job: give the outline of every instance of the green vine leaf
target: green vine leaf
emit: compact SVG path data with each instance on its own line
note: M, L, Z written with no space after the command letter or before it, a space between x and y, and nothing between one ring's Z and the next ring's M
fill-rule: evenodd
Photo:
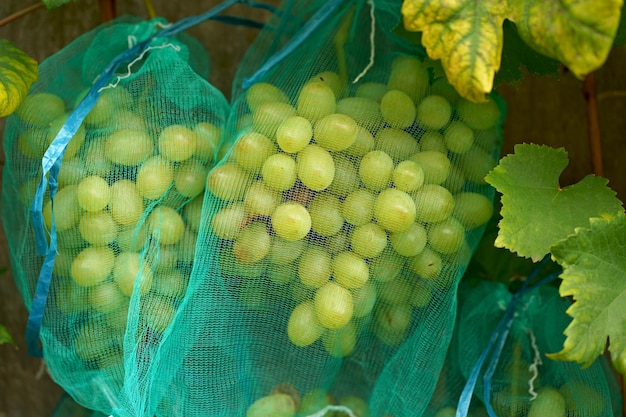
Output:
M461 95L476 102L486 102L485 94L492 91L494 76L500 65L503 38L502 25L508 11L507 3L499 0L486 0L478 2L474 0L404 0L401 10L405 27L410 31L422 31L422 42L431 59L441 59L448 79Z
M517 144L514 149L514 154L504 157L496 168L484 178L502 194L502 218L499 224L499 233L494 245L503 247L535 261L542 259L549 251L551 246L574 232L575 228L588 226L590 217L602 217L622 210L622 204L616 197L614 191L607 187L608 180L590 174L576 184L562 188L559 184L559 176L567 165L568 159L565 150L530 144Z
M573 361L590 366L596 358L604 352L608 336L609 342L609 351L616 370L622 374L626 374L626 300L626 215L622 212L609 218L591 218L589 228L577 228L575 234L551 247L553 258L563 267L562 280L559 293L564 297L573 296L574 302L567 312L573 319L564 332L566 336L563 350L555 354L548 355L551 359Z
M2 325L0 325L0 345L7 343L11 344L15 346L17 346L16 345L13 339L6 328Z
M4 117L10 114L16 109L26 96L32 84L38 78L38 69L37 62L6 39L0 39L0 117Z

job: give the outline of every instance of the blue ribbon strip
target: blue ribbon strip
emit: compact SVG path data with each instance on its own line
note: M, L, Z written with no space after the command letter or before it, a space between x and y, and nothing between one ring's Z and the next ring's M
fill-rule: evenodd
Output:
M39 344L39 336L51 281L54 263L58 247L55 222L53 213L48 244L46 229L43 217L43 200L48 185L54 214L54 199L58 186L57 178L65 150L72 137L76 134L86 116L94 107L101 93L101 89L106 86L120 64L130 61L141 54L150 44L155 39L172 36L204 21L211 19L220 18L228 23L243 22L248 20L231 17L219 17L218 14L237 3L273 11L273 7L265 4L244 0L227 0L202 14L183 19L150 36L117 56L113 59L94 82L87 94L70 115L46 151L42 159L42 174L30 209L30 213L36 239L37 253L45 256L39 275L30 309L25 336L28 352L31 356L42 357L42 350Z

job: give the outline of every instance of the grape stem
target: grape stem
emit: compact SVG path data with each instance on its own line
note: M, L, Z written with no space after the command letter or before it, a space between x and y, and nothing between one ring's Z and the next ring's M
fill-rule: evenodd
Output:
M16 20L21 17L25 16L31 12L43 7L45 6L42 2L38 2L25 8L10 15L4 18L0 19L0 27L1 27Z
M147 13L150 19L153 19L157 17L157 14L153 4L151 0L143 0L143 3Z
M601 143L600 131L598 113L598 99L596 91L595 73L590 73L585 78L583 84L583 92L586 102L588 134L590 148L592 168L594 174L598 176L603 176L603 169Z
M112 20L116 16L115 9L115 0L99 0L100 16L102 23Z

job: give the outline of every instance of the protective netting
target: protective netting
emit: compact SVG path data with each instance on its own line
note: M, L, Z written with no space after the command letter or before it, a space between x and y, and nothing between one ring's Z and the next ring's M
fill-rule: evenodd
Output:
M82 406L76 402L74 400L71 396L65 393L61 397L52 413L51 417L107 417L107 415L87 409Z
M8 240L14 277L29 310L42 296L37 285L48 274L52 276L40 334L45 358L52 377L83 406L117 416L177 415L169 398L180 399L181 384L171 384L181 361L177 336L165 332L183 302L194 261L195 248L207 173L213 165L229 106L223 95L206 81L209 73L208 57L203 47L187 35L154 38L143 52L129 55L102 91L100 97L70 141L62 157L53 209L48 190L42 200L43 226L32 220L29 211L38 212L34 194L55 145L46 150L75 108L112 59L166 26L163 20L144 21L125 16L80 37L41 64L39 79L20 108L7 121L3 142L6 158L3 176L2 219ZM41 247L56 255L53 266L42 265ZM52 187L55 182L52 169L47 176ZM44 230L43 239L37 240L35 230ZM37 312L30 311L35 324Z

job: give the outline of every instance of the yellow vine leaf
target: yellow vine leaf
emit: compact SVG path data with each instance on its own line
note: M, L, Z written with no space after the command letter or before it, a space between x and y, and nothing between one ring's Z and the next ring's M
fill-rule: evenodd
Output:
M10 114L16 109L26 96L32 84L38 78L38 67L37 62L6 39L0 39L0 117L4 117Z

